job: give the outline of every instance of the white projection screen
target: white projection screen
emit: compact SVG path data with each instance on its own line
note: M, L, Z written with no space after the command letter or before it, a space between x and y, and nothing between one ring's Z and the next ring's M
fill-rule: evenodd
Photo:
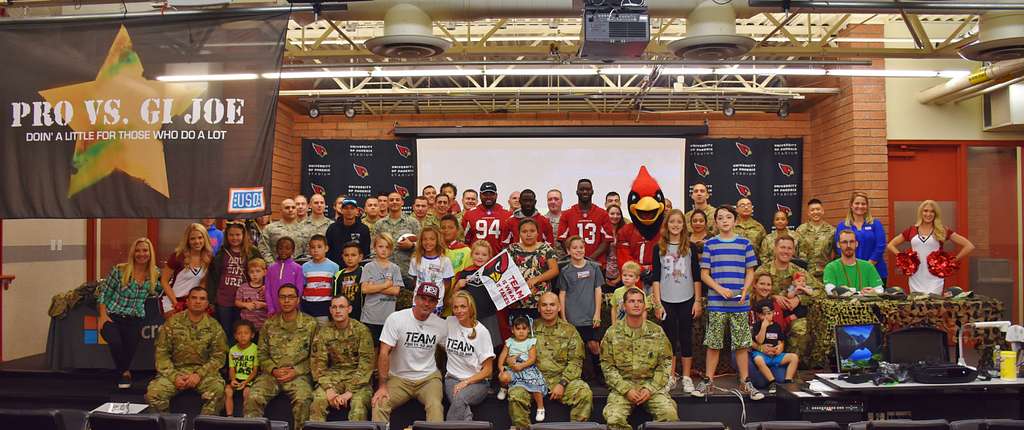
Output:
M506 207L510 192L530 188L538 194L538 210L546 214L546 192L553 187L562 191L565 209L576 203L575 190L578 178L591 178L595 189L593 201L602 206L606 192L616 191L626 200L631 185L641 165L645 165L676 208L682 208L684 184L685 138L594 138L542 137L534 138L417 138L418 183L421 188L429 184L439 187L443 182L452 182L459 189L459 199L464 189L478 189L483 181L494 181L498 188L498 202Z

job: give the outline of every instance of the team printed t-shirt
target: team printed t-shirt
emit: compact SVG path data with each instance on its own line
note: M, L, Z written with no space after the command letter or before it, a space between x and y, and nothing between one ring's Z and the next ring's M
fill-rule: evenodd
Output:
M556 284L558 290L566 293L565 303L566 319L575 326L591 326L593 322L594 311L596 307L595 298L595 290L600 289L605 282L605 278L598 264L589 260L584 260L583 267L577 267L572 262L561 269Z
M573 235L578 235L583 239L585 246L585 253L588 257L594 253L602 242L609 242L613 240L614 230L611 224L609 216L605 210L593 204L585 213L577 204L562 213L559 222L559 230L558 237L561 242ZM607 252L596 261L602 266L606 264ZM614 249L609 249L608 252L614 252Z
M339 266L331 260L325 259L319 262L309 261L302 265L302 269L305 280L305 287L302 294L302 299L305 301L316 302L329 301L332 296L334 284L334 276L339 270Z
M512 216L512 213L502 207L500 204L496 203L490 210L481 205L465 213L462 222L462 226L465 232L466 242L470 244L478 240L486 240L491 246L495 255L503 248L501 242L501 225L503 221Z
M773 322L769 322L765 332L764 340L761 344L775 347L778 343L786 340L785 334L779 325ZM754 326L752 336L754 339L760 333L761 327L767 322L763 321L758 321L758 323Z
M467 379L480 371L485 360L495 357L492 341L489 331L478 321L473 329L463 327L455 316L450 316L445 319L447 330L447 336L445 348L447 355L447 374L461 380ZM474 329L477 335L472 339L468 339Z
M351 310L350 317L356 320L360 320L363 298L359 281L362 276L362 268L357 266L354 270L343 268L335 274L334 289L331 297L338 297L344 295L348 300L351 306Z
M396 297L381 293L365 294L361 312L360 321L366 324L382 325L388 316L394 312L396 304ZM360 284L368 282L378 284L390 279L394 285L403 288L404 284L400 269L397 264L387 261L382 265L379 260L375 259L363 266Z
M238 344L233 345L229 351L229 367L235 370L235 379L241 381L245 381L256 368L258 353L258 347L256 343L250 343L250 345L244 349L241 349Z
M710 269L710 275L721 287L731 290L733 294L733 298L726 298L713 289L709 288L708 293L708 311L729 313L748 312L750 305L746 302L740 303L740 293L744 285L746 269L757 267L757 259L750 241L738 234L725 241L720 236L716 236L706 241L701 258L700 269Z
M445 344L447 333L447 327L444 320L434 314L430 314L426 321L419 321L413 315L412 308L395 312L388 316L383 328L380 341L392 347L390 358L389 375L411 381L419 381L429 376L438 370L436 364L434 355L438 346Z
M450 260L445 256L440 256L430 257L424 256L419 259L414 258L410 261L409 272L410 276L416 278L416 288L413 292L418 291L420 285L426 282L431 282L439 288L440 297L445 297L445 280L450 279L454 277L454 271ZM439 300L434 312L439 314L443 309L444 305L443 300Z

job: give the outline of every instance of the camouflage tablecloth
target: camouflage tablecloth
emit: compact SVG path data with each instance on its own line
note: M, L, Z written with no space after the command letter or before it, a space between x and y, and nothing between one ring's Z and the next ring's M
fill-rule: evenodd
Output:
M812 340L810 356L801 360L811 369L834 369L834 327L841 325L879 323L885 333L908 327L927 326L937 328L946 332L951 346L956 344L958 328L967 322L1000 320L1004 304L999 301L982 295L965 299L951 299L929 298L916 299L860 301L856 299L843 299L823 298L812 303L809 315L809 329ZM980 351L982 361L991 361L991 350L995 345L1003 343L1003 338L998 329L972 329L964 334L965 348L973 347Z

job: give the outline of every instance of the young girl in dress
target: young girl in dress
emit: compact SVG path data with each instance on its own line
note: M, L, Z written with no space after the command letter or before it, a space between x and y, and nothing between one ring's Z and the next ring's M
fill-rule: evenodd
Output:
M499 400L505 400L508 387L521 387L530 392L537 407L535 420L539 422L545 420L545 412L543 400L548 391L545 381L536 364L536 338L530 337L530 320L523 315L513 320L512 329L513 337L506 339L504 349L499 358L499 362L504 364L505 368L499 375L499 380L503 385L498 395Z

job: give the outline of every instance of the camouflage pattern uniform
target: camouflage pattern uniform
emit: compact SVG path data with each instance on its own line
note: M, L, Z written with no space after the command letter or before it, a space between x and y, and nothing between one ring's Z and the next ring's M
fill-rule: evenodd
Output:
M609 429L631 429L627 419L635 406L625 397L630 389L647 389L651 394L650 400L643 404L655 421L678 421L678 406L665 389L668 381L671 368L672 355L670 343L660 326L645 319L642 326L636 329L632 328L624 321L610 327L601 342L602 353L601 364L609 389L608 400L603 413Z
M820 226L814 226L812 223L808 222L799 226L796 231L797 235L801 238L798 248L797 256L802 259L808 262L808 269L813 276L820 282L823 278L823 271L826 264L831 261L834 248L834 242L835 226L822 222Z
M541 372L549 390L565 381L569 384L564 386L564 394L560 401L571 408L570 420L583 422L589 421L592 409L592 392L588 384L580 379L584 355L583 342L574 326L559 318L550 326L538 318L534 323L534 334L537 340L536 347L536 365ZM530 428L530 410L532 399L531 394L521 387L513 387L508 391L509 412L513 425L520 430Z
M216 320L204 313L199 323L193 323L188 317L188 312L179 312L166 321L159 331L155 345L155 364L158 374L148 385L146 396L147 401L156 411L165 413L170 411L170 399L180 391L174 385L175 378L181 375L196 373L202 378L194 389L199 392L203 400L202 415L218 415L224 406L225 384L220 372L226 361L228 348L224 331Z
M825 296L823 284L816 278L812 276L805 270L794 264L790 263L786 269L780 269L775 266L773 261L769 261L756 269L755 273L767 273L772 277L773 295L786 295L796 273L803 273L806 280L806 286L813 289L814 294L809 296L805 294L799 294L800 303L809 309L814 301ZM785 344L785 351L797 354L801 358L806 357L809 350L811 337L809 333L807 316L791 321Z
M313 396L310 377L309 359L312 342L318 327L317 320L309 315L299 312L296 319L290 322L283 320L283 313L276 314L268 319L260 332L258 355L260 363L260 374L253 383L249 398L245 404L245 417L263 417L266 404L282 390L291 398L293 419L297 429L301 429L302 424L308 419L310 406ZM297 375L295 379L285 383L278 383L272 373L275 368L293 367Z
M737 220L733 231L743 237L749 240L754 250L759 250L762 242L767 234L767 232L763 226L755 219L752 217L745 221Z
M368 227L371 237L375 236L376 235L375 226L376 220L372 221L368 220L368 219L365 215L360 218L361 222ZM371 249L372 251L372 247L371 245Z
M426 216L421 220L417 219L417 221L420 225L421 229L426 227L431 226L435 227L439 229L440 228L439 219L435 214L428 212Z
M309 238L316 234L326 235L326 231L333 222L334 221L325 216L324 218L316 222L311 214L305 219L304 223L309 230Z
M706 215L708 236L710 237L717 234L717 228L715 222L714 213L716 208L710 204L706 204L704 209L702 212ZM691 215L698 209L694 208L689 211L685 212L684 217L687 227L687 231L692 231L692 226L690 222Z
M778 231L773 231L763 238L760 248L756 251L759 259L762 264L772 261L774 257L775 240L781 235ZM794 250L798 249L800 241L799 235L792 230L787 229L785 234L794 239Z
M375 352L372 337L367 327L360 322L350 318L346 328L339 328L333 323L329 323L319 328L314 338L310 362L312 375L317 384L310 412L310 421L326 421L329 405L326 391L333 388L339 395L350 391L353 395L348 404L348 421L367 421L370 406L371 394L370 380L374 367Z
M375 232L378 234L386 233L390 235L396 243L395 248L389 260L398 265L405 281L404 285L396 299L396 310L401 310L411 307L412 303L412 293L414 285L409 274L409 266L412 254L414 248L406 249L400 249L397 244L399 237L405 234L410 234L419 235L421 228L419 223L413 215L403 214L400 219L395 220L390 218L390 216L386 216L378 220L375 225Z
M307 251L307 243L310 236L307 232L312 231L312 224L307 224L303 221L299 221L289 224L285 224L279 220L271 223L264 227L258 249L263 259L270 264L276 260L276 245L278 240L283 237L290 237L295 243L293 258L300 261Z

